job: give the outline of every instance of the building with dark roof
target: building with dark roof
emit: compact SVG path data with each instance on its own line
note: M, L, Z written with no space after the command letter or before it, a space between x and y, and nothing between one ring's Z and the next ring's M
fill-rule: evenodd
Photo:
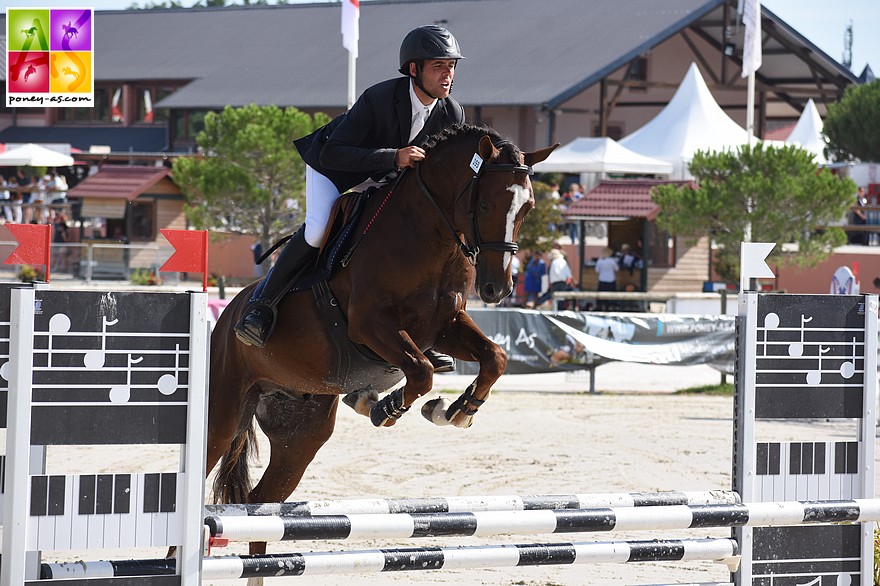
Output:
M719 104L738 122L745 123L746 83L740 76L743 30L736 13L737 0L592 0L364 0L361 4L357 91L396 74L399 43L408 31L421 24L444 23L456 36L466 57L457 70L454 96L465 106L470 122L487 123L529 149L582 136L623 136L650 120L668 101L691 62L696 62ZM333 2L296 5L98 12L94 18L96 108L0 109L0 141L68 142L85 151L93 145L110 146L113 151L184 151L191 149L205 113L228 105L271 104L336 114L345 110L347 94L347 53L341 46L339 5ZM763 64L757 75L757 128L770 119L795 119L811 97L821 112L859 79L767 9L762 7ZM150 121L145 93L155 108ZM164 140L146 130L164 129Z

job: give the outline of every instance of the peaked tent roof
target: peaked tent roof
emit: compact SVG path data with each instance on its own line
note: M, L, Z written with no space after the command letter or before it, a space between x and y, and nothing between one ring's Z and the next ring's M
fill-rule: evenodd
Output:
M727 115L714 99L696 65L692 63L675 94L663 110L642 127L620 140L620 144L640 154L672 162L675 166L674 178L685 178L686 164L698 150L723 150L740 146L748 142L747 132Z
M400 40L413 27L441 20L454 32L467 59L457 72L455 95L464 105L541 105L554 109L645 52L687 29L720 51L726 42L742 46L742 26L731 34L723 19L734 0L666 0L657 3L638 0L399 0L361 1L357 93L374 83L395 75ZM316 2L305 4L147 10L99 11L95 19L95 74L97 83L132 80L191 81L188 85L157 103L155 108L206 108L255 104L322 108L345 107L347 55L341 44L338 3ZM765 51L757 79L765 87L801 88L784 96L787 101L803 104L803 95L827 96L829 87L842 91L857 78L763 6ZM187 38L185 53L172 43L156 43L156 38ZM0 14L4 31L7 20Z
M821 164L828 163L827 159L824 154L825 141L823 137L823 123L816 107L811 98L807 103L795 127L785 142L789 144L795 144L816 155L816 161Z
M536 172L599 173L654 174L668 175L672 173L674 167L671 163L642 155L624 147L609 137L582 138L576 139L556 150L544 161L533 166Z

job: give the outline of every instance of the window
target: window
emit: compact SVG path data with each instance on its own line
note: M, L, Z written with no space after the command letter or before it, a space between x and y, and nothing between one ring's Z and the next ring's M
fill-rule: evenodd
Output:
M151 201L135 201L130 203L129 210L131 230L128 238L132 241L151 241L155 240L155 202Z
M629 67L624 77L624 81L637 82L648 82L648 58L645 56L640 56L630 63ZM647 88L646 85L636 85L636 86L628 88L630 92L646 92Z
M626 81L647 81L648 77L648 62L647 57L641 56L631 62L624 78Z

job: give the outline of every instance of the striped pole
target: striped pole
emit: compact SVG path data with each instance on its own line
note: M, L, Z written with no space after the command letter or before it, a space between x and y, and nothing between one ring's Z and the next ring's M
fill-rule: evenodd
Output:
M740 503L739 495L735 491L712 490L708 491L672 491L654 492L502 496L439 497L417 498L322 500L279 503L205 505L206 515L231 516L235 515L292 517L318 515L380 514L534 510L583 509L602 507L630 507L719 504Z
M738 549L735 540L727 538L711 539L627 541L449 547L413 548L331 552L315 552L251 556L208 557L203 559L203 580L235 579L330 574L375 573L391 571L408 571L596 563L616 563L707 560L736 564ZM111 562L81 562L42 564L41 579L96 577L87 573L93 568L108 572L121 572L113 576L132 576L124 561ZM153 565L162 574L174 573L174 560L133 560L142 567Z
M462 513L416 513L348 515L333 515L310 517L276 517L210 516L204 520L213 538L231 541L283 541L321 539L411 538L445 536L484 536L504 534L542 534L623 530L651 530L754 526L785 526L820 523L880 521L880 498L855 500L709 505L681 505L639 508L622 507L572 510L494 511Z

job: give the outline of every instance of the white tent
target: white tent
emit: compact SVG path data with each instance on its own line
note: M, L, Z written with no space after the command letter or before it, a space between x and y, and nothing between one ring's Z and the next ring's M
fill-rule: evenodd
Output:
M823 164L828 163L824 153L825 141L823 135L823 123L816 107L812 99L809 99L794 129L785 142L788 144L795 144L814 154L818 163Z
M538 172L647 174L671 175L674 166L669 162L641 155L622 146L611 138L605 137L578 138L554 151L546 160L534 166L534 170Z
M17 147L12 148L0 154L0 166L25 166L48 167L62 167L74 165L74 159L70 156L58 152L33 143L28 143Z
M667 106L650 121L637 130L620 140L621 145L643 155L671 162L675 167L673 178L678 179L691 178L686 167L696 151L721 151L738 147L749 142L747 131L729 117L717 103L709 90L696 65L692 62L682 82Z

